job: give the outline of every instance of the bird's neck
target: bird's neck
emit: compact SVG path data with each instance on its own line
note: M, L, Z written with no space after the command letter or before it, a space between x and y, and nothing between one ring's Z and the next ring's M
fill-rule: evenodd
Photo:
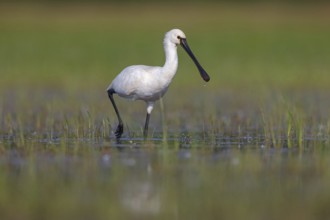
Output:
M165 63L163 67L163 75L171 79L173 78L177 70L178 64L178 60L177 47L176 45L172 43L164 42L165 58L166 58Z

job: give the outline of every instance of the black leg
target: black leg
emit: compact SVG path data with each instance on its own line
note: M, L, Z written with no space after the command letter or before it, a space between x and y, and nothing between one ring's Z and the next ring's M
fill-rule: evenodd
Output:
M148 127L150 116L150 115L151 114L147 113L145 124L144 130L143 135L144 133L144 137L146 140L148 133Z
M121 118L117 107L114 101L113 96L113 94L116 92L112 89L111 89L107 91L108 93L109 98L112 104L117 116L118 120L118 125L116 130L115 133L116 138L119 139L123 133L123 123Z

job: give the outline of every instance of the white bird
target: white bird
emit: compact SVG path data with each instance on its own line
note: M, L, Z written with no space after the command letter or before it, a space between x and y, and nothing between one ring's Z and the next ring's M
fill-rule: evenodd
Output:
M145 138L147 137L150 115L153 109L155 101L161 98L166 92L177 70L178 64L177 45L181 45L192 59L199 70L201 76L206 82L210 80L209 76L199 63L188 45L185 34L180 29L173 29L166 33L163 41L166 59L164 66L155 66L135 65L126 67L112 82L107 89L107 93L116 113L118 120L118 125L115 134L117 139L119 139L123 132L123 123L118 109L113 98L113 94L117 94L121 97L134 100L142 100L146 102L147 106L147 114L143 133Z

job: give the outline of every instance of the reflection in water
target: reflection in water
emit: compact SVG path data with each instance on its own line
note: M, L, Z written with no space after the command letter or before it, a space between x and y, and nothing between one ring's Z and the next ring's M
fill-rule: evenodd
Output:
M314 182L319 184L326 171L318 166L324 166L315 163L315 159L319 154L312 152L304 152L297 149L270 149L250 147L245 148L228 148L212 150L198 149L184 149L172 150L156 149L149 151L142 149L137 150L133 153L119 152L120 164L128 168L125 173L119 193L120 203L125 210L143 216L148 215L165 216L166 211L170 218L184 218L188 219L210 217L223 218L227 216L238 219L244 219L244 213L248 213L258 219L268 218L271 212L275 218L282 218L287 212L287 195L290 195L289 203L295 203L299 206L292 206L290 211L294 217L298 207L308 207L311 202L302 202L306 195L313 195L315 199L320 192L313 187ZM134 163L129 162L134 159Z
M45 216L55 216L51 219L60 219L64 216L69 216L73 219L104 219L104 216L114 219L154 219L248 219L281 219L310 219L315 213L322 219L328 219L329 190L330 178L329 166L330 162L329 146L319 145L309 149L260 147L253 145L238 146L237 142L225 147L212 148L205 144L195 148L181 148L167 147L153 143L143 146L142 142L135 144L141 147L126 147L122 144L120 149L113 147L101 147L79 145L74 147L64 145L60 147L56 144L44 146L33 143L28 147L22 148L2 146L6 150L0 153L0 204L8 204L2 213L20 213L38 218L41 212ZM197 145L195 140L191 139L193 146ZM17 204L12 210L10 204ZM20 214L16 219L24 219Z
M119 200L123 209L134 215L155 215L160 213L161 209L161 185L157 178L158 174L153 170L160 166L159 165L161 161L156 152L151 151L151 152L141 149L120 149L115 156L115 166L123 168L123 173L118 192Z
M161 207L161 198L159 190L154 183L150 180L141 181L137 180L131 180L126 182L122 188L120 194L120 199L121 203L124 207L126 209L137 214L159 214Z

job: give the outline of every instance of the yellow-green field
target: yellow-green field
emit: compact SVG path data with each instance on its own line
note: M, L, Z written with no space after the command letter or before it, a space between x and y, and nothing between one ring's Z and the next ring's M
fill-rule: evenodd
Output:
M330 5L260 4L137 4L85 4L0 4L0 219L255 219L329 219L328 206L330 199L330 173L329 168L330 114ZM125 132L119 144L114 137L117 120L105 90L115 76L125 67L132 64L163 65L164 55L162 43L165 32L173 28L180 28L186 33L189 44L203 66L211 76L211 82L203 82L189 57L179 48L179 70L161 104L157 103L151 116L149 140L143 142L142 131L145 114L145 104L139 101L133 102L115 97L124 120Z

